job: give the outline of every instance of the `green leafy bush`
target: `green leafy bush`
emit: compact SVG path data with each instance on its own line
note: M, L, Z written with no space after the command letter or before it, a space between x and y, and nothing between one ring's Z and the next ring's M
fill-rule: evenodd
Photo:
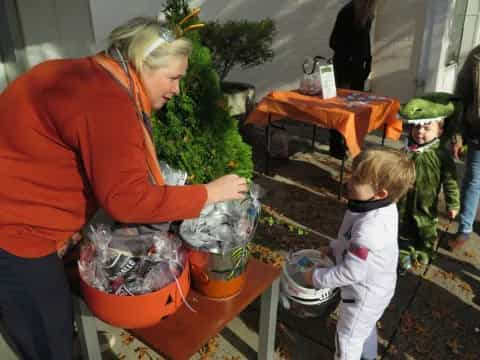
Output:
M244 143L238 131L237 120L231 117L225 107L225 100L221 91L219 77L213 65L210 50L201 44L198 31L192 31L185 34L193 42L193 51L190 58L188 71L181 83L181 94L168 102L161 111L157 113L153 120L154 127L153 132L159 158L174 167L179 168L188 172L190 183L205 183L227 173L236 173L247 178L251 178L253 171L252 153L250 146ZM189 13L188 0L168 0L164 9L167 19L173 26ZM200 22L197 16L187 22L186 26Z

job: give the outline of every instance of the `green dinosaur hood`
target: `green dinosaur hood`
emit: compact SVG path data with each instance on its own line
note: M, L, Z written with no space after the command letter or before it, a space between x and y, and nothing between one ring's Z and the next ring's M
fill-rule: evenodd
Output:
M455 98L453 95L447 93L437 92L435 93L430 93L419 96L410 100L400 108L400 116L408 123L421 123L441 120L452 115L455 110L454 102Z

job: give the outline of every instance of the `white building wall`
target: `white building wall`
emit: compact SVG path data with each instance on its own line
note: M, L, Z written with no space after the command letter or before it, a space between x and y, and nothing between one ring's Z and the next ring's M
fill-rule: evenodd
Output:
M459 64L462 65L466 57L471 49L480 43L480 0L469 0L465 20L465 24L461 49L460 54L460 59Z
M156 16L163 7L164 1L154 0L80 0L83 2L88 2L90 7L91 13L93 33L97 48L103 48L105 45L105 41L111 30L123 23L134 17L141 16Z
M446 57L449 44L449 38L452 31L452 22L454 18L455 0L426 0L432 3L433 30L432 31L434 40L425 51L428 56L429 60L426 89L428 91L443 91L452 92L454 88L457 74L470 50L480 42L480 0L469 0L465 16L465 20L459 58L457 62L450 64L446 64Z
M94 41L88 0L16 0L25 44L25 51L27 66L30 67L47 59L83 56L92 52L95 46Z
M298 88L302 74L302 64L306 56L322 55L329 58L333 54L328 45L329 37L332 30L337 13L349 0L249 0L193 0L191 3L192 7L201 7L201 19L222 21L243 19L258 20L269 17L276 21L277 33L273 46L275 53L273 61L247 70L235 69L228 75L228 80L252 83L256 86L257 97L262 95L273 89L287 89Z
M445 68L445 52L448 46L448 23L455 0L380 0L375 25L372 32L374 60L370 86L374 92L394 96L404 100L423 90L448 90L452 88L457 68ZM259 97L273 89L289 89L297 87L302 76L301 64L306 56L320 55L331 56L332 52L327 44L337 13L349 0L191 0L190 7L202 7L201 18L206 21L216 19L220 21L244 19L257 20L268 17L276 21L278 32L274 42L275 57L272 62L246 70L234 69L229 76L228 80L254 83ZM141 15L156 15L164 5L164 1L152 0L44 0L17 0L21 25L25 39L27 67L30 67L46 59L83 56L97 51L105 46L105 40L110 30L131 17ZM479 43L479 0L470 0L461 55L462 59L474 43Z
M435 4L432 8L433 16L433 41L430 48L426 49L429 57L429 62L426 91L441 91L452 92L454 88L455 80L458 69L458 63L446 65L446 58L449 42L449 37L452 30L453 12L455 0L428 0Z
M372 36L372 50L373 62L371 78L371 90L376 93L389 96L394 96L403 101L413 96L416 90L418 79L417 74L422 45L422 37L425 24L425 15L426 9L424 0L384 0L378 2L375 25Z
M0 61L0 93L7 85L7 79L5 66L2 61L1 63Z

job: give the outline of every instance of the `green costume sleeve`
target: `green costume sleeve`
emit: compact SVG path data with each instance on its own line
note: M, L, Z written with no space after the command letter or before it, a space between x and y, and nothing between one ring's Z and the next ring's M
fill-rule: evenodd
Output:
M442 168L441 166L441 180L446 201L447 211L454 210L459 210L460 206L460 194L457 180L455 164L452 157L446 148L441 153Z

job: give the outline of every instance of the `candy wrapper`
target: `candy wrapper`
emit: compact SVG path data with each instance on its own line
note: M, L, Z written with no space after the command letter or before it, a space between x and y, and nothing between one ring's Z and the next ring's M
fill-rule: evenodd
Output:
M89 285L105 292L117 295L135 295L147 293L160 289L176 279L181 274L187 256L181 247L181 242L177 237L166 231L145 231L141 233L132 234L133 230L129 227L120 231L114 227L99 225L90 229L88 236L90 242L82 247L79 263L80 275Z
M180 235L185 242L191 247L205 250L211 252L224 254L233 249L239 247L244 247L253 238L260 214L261 208L261 204L258 199L261 196L262 190L260 186L256 184L251 184L246 199L223 202L210 205L204 208L198 218L183 221L180 227Z
M164 162L160 162L160 165L163 178L164 178L165 184L173 186L180 185L185 185L186 179L187 181L188 174L184 171L172 168L171 166Z

